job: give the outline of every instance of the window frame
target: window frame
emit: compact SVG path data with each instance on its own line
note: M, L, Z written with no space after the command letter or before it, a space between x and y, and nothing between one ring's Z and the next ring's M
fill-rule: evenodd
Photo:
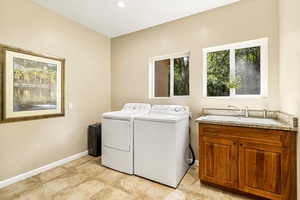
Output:
M206 98L266 98L268 95L267 90L268 92L268 38L263 38L259 39L235 43L224 45L217 46L206 48L203 49L203 97ZM230 91L230 95L228 96L207 96L207 53L219 51L228 50L230 51L230 76L235 78L235 51L236 49L247 48L255 47L256 46L260 46L261 53L260 74L261 77L260 82L260 94L256 95L246 94L248 95L241 95L235 94L235 89L231 90Z
M190 81L189 84L189 95L174 95L174 60L175 58L186 57L188 56L190 62L190 53L189 51L185 51L185 52L176 53L162 56L160 56L149 58L149 95L148 93L149 99L161 99L180 98L189 98L190 96ZM166 60L166 59L170 59L170 96L168 97L156 97L155 94L155 61ZM189 72L190 70L190 64L189 66ZM189 80L190 78L190 72L189 74Z

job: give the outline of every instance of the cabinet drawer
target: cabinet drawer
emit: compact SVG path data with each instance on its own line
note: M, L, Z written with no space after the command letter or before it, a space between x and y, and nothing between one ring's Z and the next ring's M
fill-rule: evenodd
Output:
M237 140L241 141L245 141L272 145L279 146L289 147L290 145L290 135L291 133L284 131L273 130L256 128L240 127L229 126L221 125L203 124L199 124L199 134L205 136L215 137L220 138Z

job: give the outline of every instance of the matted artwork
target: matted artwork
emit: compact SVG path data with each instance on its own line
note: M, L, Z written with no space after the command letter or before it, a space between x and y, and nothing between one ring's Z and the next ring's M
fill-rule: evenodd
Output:
M1 123L29 120L40 119L44 118L64 116L64 71L65 59L57 57L33 52L5 45L0 45L0 72L1 76L0 80L1 86L1 119Z

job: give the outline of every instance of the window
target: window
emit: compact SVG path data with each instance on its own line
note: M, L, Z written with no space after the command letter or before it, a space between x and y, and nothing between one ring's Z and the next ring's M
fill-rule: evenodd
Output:
M204 49L204 96L209 97L266 97L267 85L267 39L261 39L238 43Z
M149 94L150 98L165 97L176 97L189 96L189 53L182 53L178 54L172 55L162 57L150 58L150 85Z

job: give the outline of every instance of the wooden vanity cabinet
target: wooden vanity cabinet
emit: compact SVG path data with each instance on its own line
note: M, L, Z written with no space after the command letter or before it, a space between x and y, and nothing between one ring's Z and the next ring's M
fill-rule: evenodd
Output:
M288 199L292 200L296 199L296 133L292 131L271 130L267 129L229 126L222 125L203 124L199 123L199 177L201 181L207 182L234 189L247 193L271 199Z

